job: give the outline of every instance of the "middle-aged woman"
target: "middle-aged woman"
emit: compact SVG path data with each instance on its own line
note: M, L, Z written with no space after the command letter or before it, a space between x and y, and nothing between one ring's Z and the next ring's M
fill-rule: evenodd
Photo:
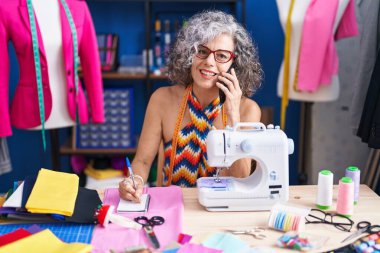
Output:
M209 131L213 128L222 129L228 125L232 126L239 122L260 122L261 112L259 106L250 98L260 84L262 73L256 50L248 33L241 25L237 23L233 16L220 11L206 11L195 15L188 20L188 24L180 30L169 56L168 72L169 78L174 85L157 89L152 95L148 105L136 155L132 164L136 190L129 177L119 183L119 193L121 198L139 202L144 183L148 177L151 165L158 152L161 140L164 144L164 156L163 181L164 185L178 185L184 187L196 187L196 180L200 177L215 175L217 169L207 165L205 140ZM245 177L250 174L251 166L251 159L239 159L228 170L224 170L219 174L223 176ZM219 88L224 92L226 98L224 103L220 103ZM231 66L230 73L227 73Z

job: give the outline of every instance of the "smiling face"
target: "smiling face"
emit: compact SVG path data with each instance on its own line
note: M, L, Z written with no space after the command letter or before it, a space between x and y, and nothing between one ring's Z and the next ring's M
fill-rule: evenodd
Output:
M229 68L233 61L233 59L225 63L221 63L216 61L213 53L210 53L206 59L202 59L194 55L191 70L191 74L195 85L205 89L217 88L216 84L217 80L217 76L222 72L226 72ZM213 51L218 50L226 50L232 52L234 51L234 44L233 40L230 36L225 34L221 34L211 41L203 45Z

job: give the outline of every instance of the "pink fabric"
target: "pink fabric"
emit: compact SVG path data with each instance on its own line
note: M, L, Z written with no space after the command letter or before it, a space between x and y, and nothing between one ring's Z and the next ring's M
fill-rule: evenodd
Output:
M299 60L298 87L299 91L314 92L322 85L330 85L332 76L337 74L339 68L337 51L334 42L334 36L333 31L339 0L312 0L305 15L303 27ZM350 0L341 19L335 35L335 40L358 35L358 28L356 20L354 0Z
M355 2L354 0L350 0L342 17L339 25L335 34L335 40L337 40L346 38L359 35L358 25L357 22L355 14Z
M202 245L200 245L188 243L181 247L177 252L178 253L222 253L223 251L221 250L209 248Z
M12 135L11 123L18 128L31 128L41 125L39 110L36 79L33 56L32 42L26 0L14 0L10 1L2 1L0 5L0 57L2 61L0 67L0 137ZM104 123L103 90L100 62L95 31L89 10L85 1L66 0L73 17L77 32L79 57L80 57L84 81L90 104L92 121L96 123ZM75 121L75 88L73 71L74 67L71 32L68 20L62 5L60 3L60 12L62 28L62 42L67 85L67 95L68 110L71 117ZM45 109L45 119L49 118L52 106L52 99L49 82L47 64L43 42L39 28L37 23L37 30L38 36ZM15 50L19 66L20 75L19 80L9 113L9 59L8 44L10 40ZM80 122L85 123L89 121L89 111L82 87L79 84L78 106Z
M184 244L189 242L192 238L192 236L191 235L183 234L181 233L178 237L177 242L181 244Z
M149 218L153 216L161 216L165 219L165 223L162 225L154 227L154 231L159 241L162 251L171 241L176 241L182 230L182 220L184 207L181 188L177 186L172 186L168 187L163 187L145 188L146 192L151 196L148 213L137 212L119 213L118 214L126 217L133 218L143 215L147 216ZM112 224L110 224L105 228L99 225L96 226L92 237L93 253L99 253L111 249L118 250L122 250L129 246L134 246L144 244L151 247L151 245L147 238L143 229L139 230L128 229ZM103 204L108 205L113 205L117 207L119 200L119 196L118 189L108 189L105 193Z

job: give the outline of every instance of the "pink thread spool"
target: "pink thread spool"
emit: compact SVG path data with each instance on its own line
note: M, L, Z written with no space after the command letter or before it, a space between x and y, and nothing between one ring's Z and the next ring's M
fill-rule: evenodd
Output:
M337 205L337 214L344 216L349 217L353 215L354 197L354 184L353 180L349 177L342 177L340 181L339 182L338 192Z

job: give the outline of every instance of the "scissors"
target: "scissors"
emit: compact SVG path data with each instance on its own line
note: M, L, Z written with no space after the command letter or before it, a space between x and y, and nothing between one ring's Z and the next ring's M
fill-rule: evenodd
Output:
M365 233L373 234L374 233L380 232L380 225L372 225L370 222L366 221L362 221L358 223L356 227L357 227L357 231L353 233L349 236L345 238L342 242L342 243L350 240L357 237L362 234Z
M265 231L265 229L264 228L258 227L254 227L254 228L246 230L227 230L225 231L229 232L233 234L241 234L250 235L254 237L256 239L262 240L263 239L267 236L261 233Z
M155 249L158 249L160 246L159 242L153 230L153 227L157 225L162 225L165 221L165 219L163 217L159 216L154 216L149 219L145 216L139 216L134 219L136 222L142 225L148 238L152 244Z

